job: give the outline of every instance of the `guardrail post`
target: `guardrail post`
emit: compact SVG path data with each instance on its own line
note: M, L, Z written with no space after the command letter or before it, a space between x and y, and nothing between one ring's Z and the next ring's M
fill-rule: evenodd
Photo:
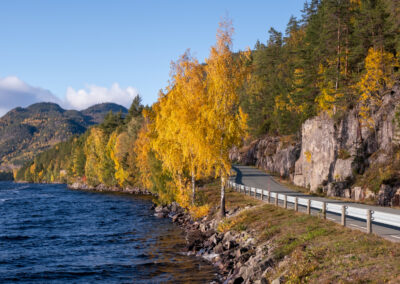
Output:
M307 201L307 214L310 215L311 213L311 201L309 198Z
M268 200L267 198L268 203L271 203L271 191L269 190L267 191L268 195Z
M367 209L367 233L370 234L372 233L372 215L371 217L372 213L371 210Z
M346 226L346 206L343 205L342 207L341 220L341 224L342 226Z
M278 194L276 191L275 196L275 206L278 206Z
M284 208L287 209L287 195L284 195Z
M326 202L323 202L322 209L322 213L323 219L326 219Z
M294 209L297 213L298 209L298 197L295 197Z

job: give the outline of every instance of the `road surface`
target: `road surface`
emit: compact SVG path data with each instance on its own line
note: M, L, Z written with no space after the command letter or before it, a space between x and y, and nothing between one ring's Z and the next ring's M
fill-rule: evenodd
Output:
M339 205L343 205L384 212L400 215L400 210L385 207L373 206L337 200L319 197L310 196L300 192L297 192L275 181L272 176L253 167L247 166L236 165L232 168L237 172L236 176L231 178L235 183L257 188L262 189L268 189L272 192L278 192L283 194L332 203L336 203ZM400 242L400 223L399 227L395 227L377 223L373 221L372 224L372 229L373 233L395 242ZM366 221L347 216L346 221L346 226L366 232ZM333 213L327 212L327 219L339 223L341 222L341 216ZM310 214L318 214L321 210L312 209ZM306 207L299 205L299 211L306 212ZM295 205L288 203L289 208ZM274 198L272 198L270 202L274 202Z

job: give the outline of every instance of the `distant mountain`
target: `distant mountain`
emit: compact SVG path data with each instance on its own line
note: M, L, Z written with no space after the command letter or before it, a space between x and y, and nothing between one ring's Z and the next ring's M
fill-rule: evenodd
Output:
M107 114L110 110L114 113L118 113L120 110L123 114L127 114L127 109L124 107L120 105L113 103L102 103L104 104L100 104L94 105L80 112L84 115L92 118L91 122L98 124L102 122L104 118L105 114Z
M102 122L105 116L109 111L127 113L127 108L113 103L106 103L95 105L82 111L70 110L65 110L58 105L53 103L38 103L25 108L18 107L10 111L0 118L0 170L5 170L17 167L26 161L33 158L38 153L49 148L53 145L67 139L76 134L80 134L86 131L89 126Z

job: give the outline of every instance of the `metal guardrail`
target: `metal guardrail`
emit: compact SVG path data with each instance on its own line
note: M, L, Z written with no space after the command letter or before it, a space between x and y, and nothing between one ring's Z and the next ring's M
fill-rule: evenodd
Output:
M297 212L299 204L307 208L307 213L310 214L312 209L322 210L321 211L325 219L327 212L337 214L342 216L341 221L342 225L346 226L346 217L351 217L367 221L367 232L372 233L372 222L396 227L400 228L400 215L365 209L350 206L340 205L333 203L319 201L308 198L303 198L270 191L271 190L260 189L246 186L241 184L237 184L232 181L228 181L228 185L236 191L251 195L255 197L260 196L261 199L267 198L268 202L273 197L276 206L279 201L283 201L283 206L287 209L287 203L291 203L294 204L294 208Z

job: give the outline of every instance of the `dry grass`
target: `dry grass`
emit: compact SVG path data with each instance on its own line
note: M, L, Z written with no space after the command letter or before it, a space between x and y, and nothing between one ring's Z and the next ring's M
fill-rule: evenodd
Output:
M211 181L201 188L198 193L198 198L203 199L203 202L207 203L214 207L219 206L220 202L220 180L215 180ZM226 189L226 206L227 210L230 210L239 207L254 206L260 204L262 202L251 197L240 194L231 190L232 189Z
M332 222L322 220L315 216L310 216L270 205L233 191L227 191L227 209L251 205L255 207L243 211L236 216L223 221L222 230L251 231L255 232L258 242L262 243L267 241L271 242L271 252L276 263L282 261L286 264L267 275L270 280L284 273L289 283L386 283L390 281L397 284L400 277L400 244L392 243L375 235L368 235L359 231L349 229ZM201 190L211 204L216 205L219 201L219 188L216 182L207 185Z

